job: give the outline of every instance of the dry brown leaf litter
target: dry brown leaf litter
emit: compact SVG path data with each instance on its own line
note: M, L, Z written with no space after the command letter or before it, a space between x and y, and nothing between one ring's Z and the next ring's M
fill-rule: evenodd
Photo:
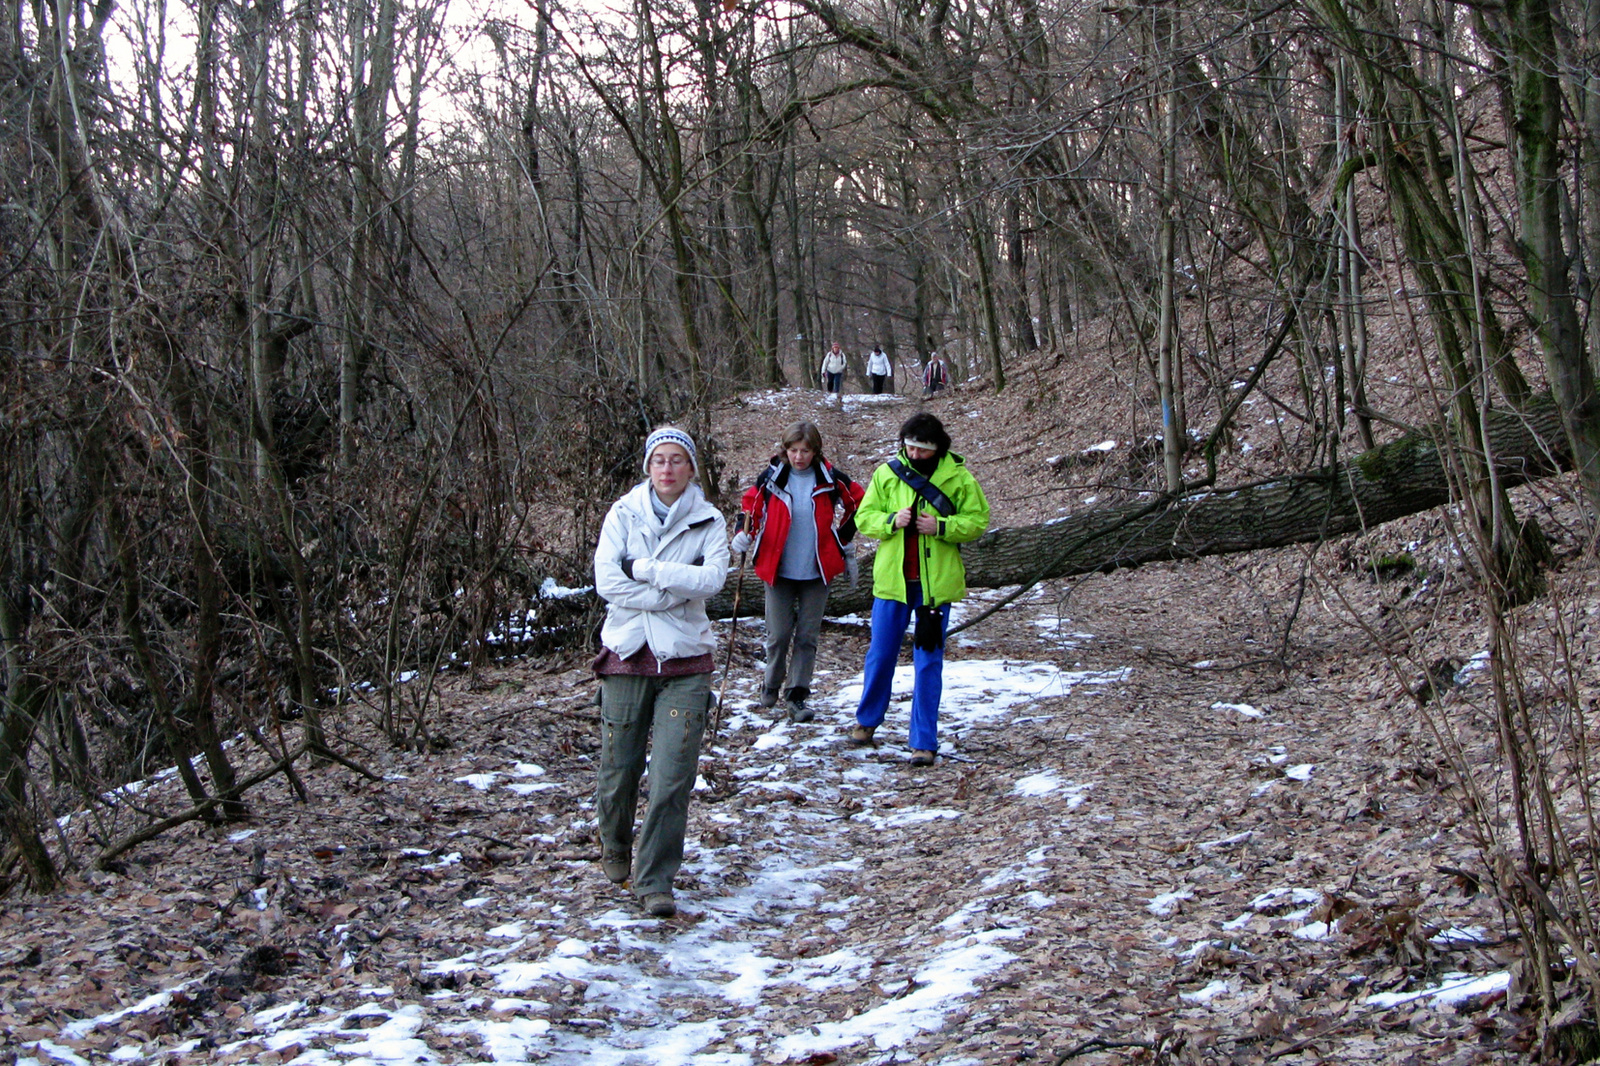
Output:
M918 1037L888 1051L864 1040L793 1056L793 1061L1047 1062L1077 1048L1076 1062L1514 1062L1523 1024L1492 995L1456 1006L1367 1007L1371 993L1426 987L1444 973L1500 971L1513 956L1436 748L1419 723L1414 701L1346 610L1358 608L1396 641L1425 614L1434 647L1403 652L1470 658L1480 643L1474 601L1441 546L1435 588L1399 590L1324 558L1278 665L1304 550L1142 569L1047 586L958 640L950 658L1042 660L1070 669L1131 671L1124 681L1039 700L951 739L958 756L923 774L904 769L895 737L873 752L852 752L833 735L849 724L843 711L793 733L833 739L834 757L803 766L749 727L728 731L692 820L680 919L643 934L659 945L689 934L775 857L828 870L820 898L746 919L738 943L779 965L848 952L871 961L866 977L820 991L769 983L756 1009L693 985L662 995L678 1026L722 1025L702 1055L761 1061L915 991L919 969L978 932L1017 932L997 945L1013 956ZM8 899L0 908L0 1032L11 1052L48 1061L41 1045L97 1062L138 1049L138 1062L307 1061L413 1010L424 1017L414 1034L433 1062L488 1061L493 1052L460 1021L495 1016L492 966L436 967L499 946L492 929L521 920L539 923L515 951L531 963L586 939L668 987L676 978L657 952L599 942L594 924L631 907L600 875L586 823L596 741L590 682L577 654L445 678L437 721L449 748L429 755L389 751L353 713L339 722L348 751L394 780L373 783L337 765L304 772L311 802L297 805L280 779L251 793L248 825L183 828L132 854L115 874L88 874L54 897ZM999 418L995 396L958 389L935 402L1007 522L1034 520L1052 503L1035 420ZM864 479L913 405L904 401L828 408L813 395L786 393L721 417L731 468L747 478L792 415L818 412L834 459ZM595 1008L580 981L551 981L500 1014L603 1043L629 1021ZM291 1001L344 1017L348 1035L271 1051L262 1017ZM856 626L827 627L818 700L858 672L866 637ZM1419 516L1355 545L1448 544L1434 516ZM1575 604L1593 603L1591 571L1573 561L1555 579ZM1439 947L1429 941L1441 928L1484 927L1491 943ZM1018 780L1044 771L1082 788L1018 795ZM71 1022L109 1015L181 985L166 1003L86 1029ZM883 787L852 791L847 778L866 764L891 771ZM541 787L521 793L459 782L473 773ZM1470 685L1445 697L1464 721L1483 695ZM756 666L749 637L736 658L744 692ZM1336 927L1323 941L1294 935L1317 920ZM80 856L93 852L78 823L64 833ZM168 786L155 786L143 801L180 805ZM893 812L958 815L896 822Z

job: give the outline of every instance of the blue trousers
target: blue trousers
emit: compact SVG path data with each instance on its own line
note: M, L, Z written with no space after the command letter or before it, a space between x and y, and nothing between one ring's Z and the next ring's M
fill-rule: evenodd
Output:
M870 625L871 639L864 665L862 698L856 714L858 724L874 729L884 721L891 694L892 683L903 639L914 609L923 602L920 584L912 583L907 586L908 603L875 597ZM917 750L937 751L937 726L939 705L942 693L942 671L945 651L942 646L934 651L913 648L914 682L909 734L910 748ZM942 634L948 627L950 606L939 607Z

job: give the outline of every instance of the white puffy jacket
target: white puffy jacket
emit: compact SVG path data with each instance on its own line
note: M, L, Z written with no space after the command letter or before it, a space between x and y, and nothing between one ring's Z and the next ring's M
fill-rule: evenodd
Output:
M658 661L698 656L715 650L716 644L704 603L725 585L729 556L725 519L706 501L700 487L692 482L672 507L664 524L656 519L652 507L650 482L637 485L612 506L604 521L593 561L597 594L609 604L601 635L602 644L625 660L647 645ZM623 558L634 559L632 579L621 568Z

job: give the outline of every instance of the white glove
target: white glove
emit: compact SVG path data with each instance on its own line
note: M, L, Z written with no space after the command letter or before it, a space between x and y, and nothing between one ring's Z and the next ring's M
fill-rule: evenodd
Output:
M733 536L729 546L730 552L736 555L745 555L753 545L753 539L750 533L745 531L740 531Z

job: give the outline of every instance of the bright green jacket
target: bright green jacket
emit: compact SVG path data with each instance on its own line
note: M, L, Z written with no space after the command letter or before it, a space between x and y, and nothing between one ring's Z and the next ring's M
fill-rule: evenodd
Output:
M960 456L947 452L929 480L956 505L956 513L941 520L939 534L918 536L920 577L925 605L943 605L963 599L966 590L964 566L957 545L980 537L988 527L991 509L980 487ZM907 530L893 528L895 513L913 505L916 513L936 514L932 507L917 497L914 491L885 464L876 469L856 514L857 531L881 542L873 568L873 594L877 598L908 602L903 565ZM909 467L910 461L903 451L897 457Z

